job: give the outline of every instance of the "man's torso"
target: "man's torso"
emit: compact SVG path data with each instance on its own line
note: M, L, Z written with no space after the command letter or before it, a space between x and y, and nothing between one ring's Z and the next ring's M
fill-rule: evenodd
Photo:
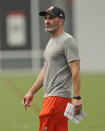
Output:
M46 64L44 80L43 84L44 88L44 97L53 96L57 96L67 98L71 98L72 96L72 74L69 67L68 62L70 61L67 59L72 59L72 58L68 58L71 53L72 55L72 52L69 52L66 46L64 45L71 46L72 48L72 44L76 44L71 41L73 39L72 36L66 33L64 33L59 36L53 39L51 38L48 43L45 50L44 55L45 62ZM73 58L74 59L79 59L78 55L77 54L77 58Z

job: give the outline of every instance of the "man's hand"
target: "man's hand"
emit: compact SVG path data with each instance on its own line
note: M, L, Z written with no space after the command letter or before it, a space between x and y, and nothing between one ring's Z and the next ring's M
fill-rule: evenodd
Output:
M33 98L33 94L30 92L28 92L24 97L22 101L22 103L24 106L26 111L27 111L27 107L32 105L30 104Z
M82 100L80 99L81 100L73 99L74 111L75 116L76 115L80 114L80 112L82 109Z

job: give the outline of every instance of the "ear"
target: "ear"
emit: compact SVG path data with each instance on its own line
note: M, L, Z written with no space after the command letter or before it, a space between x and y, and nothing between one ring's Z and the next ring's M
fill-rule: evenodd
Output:
M60 25L63 26L64 24L64 19L60 19Z

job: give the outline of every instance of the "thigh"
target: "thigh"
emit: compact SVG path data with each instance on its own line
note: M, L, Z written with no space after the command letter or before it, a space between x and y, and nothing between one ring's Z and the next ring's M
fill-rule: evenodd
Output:
M54 110L55 108L55 112L56 126L56 130L54 131L68 131L68 118L64 116L64 113L68 102L71 103L72 101L72 99L65 98L59 97L58 97L56 101L56 104Z
M52 118L50 115L48 116L39 117L40 121L39 131L55 131L55 128L54 123L50 123L52 122L51 118Z
M62 114L62 118L61 116L57 117L59 118L55 120L57 120L55 128L55 131L68 131L68 119L64 116Z
M72 101L71 100L71 99L64 98L58 97L50 97L46 99L45 98L43 104L42 109L39 115L40 123L39 131L68 131L68 120L64 115L64 113L67 103Z
M53 97L47 97L49 98L45 98L43 102L42 109L39 115L40 124L39 129L39 131L55 131L55 127L54 116L54 109L55 99L54 101Z

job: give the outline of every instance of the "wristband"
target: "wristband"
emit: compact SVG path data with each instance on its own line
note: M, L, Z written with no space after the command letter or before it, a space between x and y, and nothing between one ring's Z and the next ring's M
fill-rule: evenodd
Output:
M75 97L72 98L75 99L80 100L82 98L79 96Z

